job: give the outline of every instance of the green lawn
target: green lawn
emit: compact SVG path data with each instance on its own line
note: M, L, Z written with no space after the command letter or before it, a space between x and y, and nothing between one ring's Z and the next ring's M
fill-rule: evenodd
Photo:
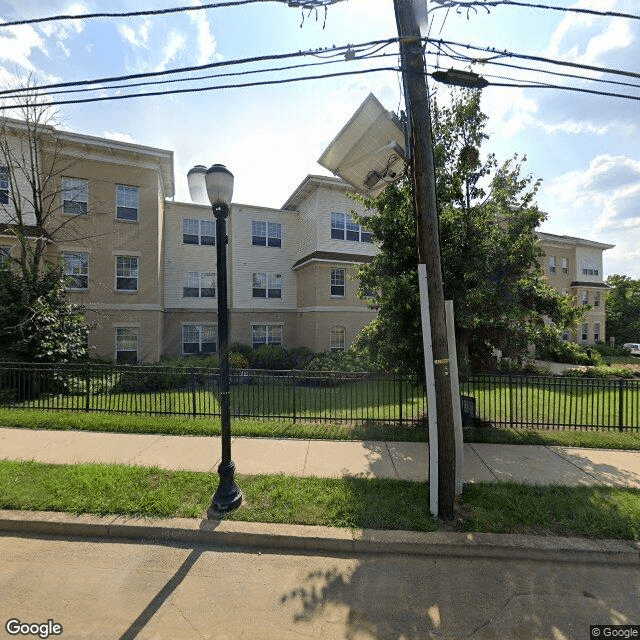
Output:
M99 514L122 514L155 517L203 517L217 482L217 475L115 465L54 465L31 462L0 461L0 508ZM433 531L439 528L438 522L428 514L428 486L423 483L382 479L345 478L337 479L295 478L278 475L240 476L236 478L246 498L241 509L226 517L233 520L342 527ZM485 484L465 485L460 505L458 528L467 531L581 536L640 540L640 490L603 487L524 486L513 483Z

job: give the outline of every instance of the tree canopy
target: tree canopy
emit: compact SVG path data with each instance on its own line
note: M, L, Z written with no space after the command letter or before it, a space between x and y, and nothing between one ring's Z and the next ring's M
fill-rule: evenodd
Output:
M640 341L640 280L636 280L624 275L612 275L607 278L607 284L610 288L606 297L606 312L607 334L615 338L617 346L626 343Z
M513 359L524 355L529 344L548 331L544 329L544 317L561 327L575 324L579 311L547 283L538 261L542 254L535 230L545 217L534 202L540 183L522 172L524 159L516 155L500 165L492 153L483 162L480 147L488 137L485 131L486 117L481 111L479 92L465 91L454 94L451 106L433 105L434 151L441 251L445 298L454 301L458 356L473 365L485 364L495 348ZM410 180L406 179L397 184L391 185L376 199L359 198L373 215L358 218L371 232L381 251L372 262L359 268L361 291L374 292L368 298L370 305L378 310L378 316L364 331L358 342L366 346L389 368L403 368L419 373L423 370L421 326L417 269L416 233Z

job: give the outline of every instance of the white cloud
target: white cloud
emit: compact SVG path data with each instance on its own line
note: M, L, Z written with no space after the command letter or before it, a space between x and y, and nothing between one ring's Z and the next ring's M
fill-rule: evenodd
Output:
M117 29L122 38L130 45L134 47L142 47L146 48L149 42L150 30L150 20L142 20L136 28L130 24L118 24Z
M216 40L212 32L210 23L208 21L206 12L202 10L189 12L189 18L195 24L197 31L198 55L196 65L202 65L211 62L216 52L217 44Z
M167 42L163 48L163 57L160 63L156 67L156 71L164 71L168 66L186 46L186 36L182 33L174 30L170 32Z
M132 136L128 134L115 131L106 131L103 135L104 138L117 141L134 144L139 144Z
M32 63L30 58L34 50L39 50L46 54L46 43L39 33L34 28L28 26L3 28L0 32L0 62L5 69L9 66L18 67L28 72L34 72L37 70Z

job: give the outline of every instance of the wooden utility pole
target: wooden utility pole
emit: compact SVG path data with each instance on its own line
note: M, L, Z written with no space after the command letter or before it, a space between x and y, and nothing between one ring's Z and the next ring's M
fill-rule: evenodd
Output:
M443 519L453 519L455 495L455 446L452 395L451 391L444 294L440 250L430 105L426 77L422 39L417 19L413 8L414 0L393 0L398 30L407 114L411 135L411 163L414 191L414 212L416 220L419 263L426 265L428 280L428 293L435 378L438 444L438 516Z

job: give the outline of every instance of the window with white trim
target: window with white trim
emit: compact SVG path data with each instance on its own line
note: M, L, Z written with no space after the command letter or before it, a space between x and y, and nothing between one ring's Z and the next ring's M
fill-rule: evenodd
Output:
M257 348L264 345L282 346L282 325L266 324L251 324L252 336L252 347Z
M63 213L70 215L86 215L88 211L88 181L85 179L62 177L62 181Z
M10 185L8 167L6 166L0 166L0 204L9 204L9 189Z
M549 256L549 273L555 273L556 271L556 257L554 256Z
M183 244L190 244L210 246L215 245L216 231L215 224L215 220L183 219Z
M345 295L345 286L346 270L343 268L331 268L330 286L331 296L344 297Z
M589 300L588 291L587 292L586 290L582 292L582 305L584 306L589 304Z
M252 245L261 246L278 247L282 247L282 225L279 223L253 220L252 223Z
M139 337L137 328L119 327L116 330L116 362L123 364L136 364L138 360Z
M89 254L84 252L63 252L62 256L63 260L63 273L65 277L66 288L76 290L84 290L88 289Z
M330 331L330 351L333 353L339 352L343 352L347 349L345 348L346 342L345 338L346 332L345 328L340 326L333 326Z
M600 306L600 292L594 292L593 295L593 304L594 308L596 308Z
M257 298L282 298L282 275L274 273L252 273L252 297Z
M136 186L116 185L116 217L119 220L134 221L139 221L139 188Z
M581 329L581 340L583 341L587 341L588 339L588 323L583 323Z
M593 337L595 342L601 341L600 340L600 322L595 322L594 325L594 335Z
M582 268L582 275L599 276L599 265L594 262L588 262L584 261Z
M568 274L568 268L569 270L568 262L568 258L566 257L562 257L561 259L561 263L562 273L564 274Z
M138 257L132 256L116 256L116 291L137 291L139 275L138 266Z
M564 331L562 334L562 340L565 341L569 341L571 336L570 337L570 333L568 331Z
M9 269L11 265L11 246L0 246L0 269L5 270Z
M182 330L182 351L184 355L207 355L217 353L217 326L212 324L204 325L183 325Z
M371 233L358 224L354 222L350 215L345 213L331 212L331 238L333 239L371 243L372 239Z
M215 287L216 277L214 272L186 272L184 278L183 297L215 297Z

